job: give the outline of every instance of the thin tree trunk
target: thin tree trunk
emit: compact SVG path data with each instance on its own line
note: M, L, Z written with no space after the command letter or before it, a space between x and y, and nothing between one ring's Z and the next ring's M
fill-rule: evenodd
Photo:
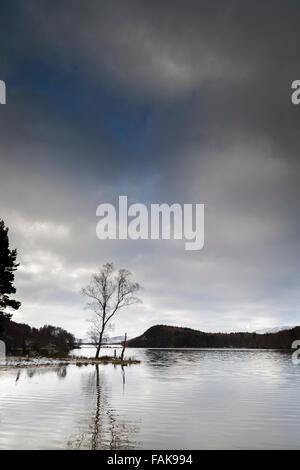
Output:
M99 341L96 352L95 358L98 359L99 357L99 355L102 343L102 340L104 329L103 327L99 337Z
M126 347L127 333L125 333L125 336L123 344L123 348L121 354L121 359L123 362L125 349Z

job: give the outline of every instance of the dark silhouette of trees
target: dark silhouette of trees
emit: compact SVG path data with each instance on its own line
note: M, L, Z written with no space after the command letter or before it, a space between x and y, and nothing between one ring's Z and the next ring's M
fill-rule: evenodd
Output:
M45 348L53 349L59 351L68 351L74 347L75 339L73 335L65 330L61 328L50 325L45 325L38 329L33 329L32 337L31 338L31 343L34 349L39 351Z
M31 327L27 324L17 323L5 318L3 322L3 332L2 337L5 342L9 352L13 351L25 354L27 353L34 352L45 354L54 352L63 353L73 349L75 342L75 338L72 334L61 328L50 325L45 325L39 329Z
M20 307L21 303L9 297L17 292L13 284L16 270L19 265L16 261L17 255L17 250L15 249L11 250L9 246L8 229L5 225L3 220L0 219L0 336L3 329L3 321L11 319L12 314L5 312L6 307L17 309Z
M91 300L87 304L87 308L90 308L94 313L94 317L92 331L90 335L94 341L97 340L96 358L98 358L104 335L107 328L114 315L122 308L136 303L141 301L135 296L140 289L140 285L130 280L131 272L125 269L115 270L113 263L105 263L98 273L93 274L90 284L80 292Z
M140 336L127 341L127 347L178 348L245 348L280 349L290 349L292 342L300 337L300 326L288 330L280 331L277 333L269 333L261 334L244 332L230 333L208 333L187 328L183 328L164 325L155 325L149 329Z

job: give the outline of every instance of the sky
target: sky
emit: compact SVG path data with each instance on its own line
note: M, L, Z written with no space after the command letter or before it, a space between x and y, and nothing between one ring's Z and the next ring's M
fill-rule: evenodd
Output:
M247 1L201 1L87 0L33 1L11 0L2 3L0 23L0 79L6 81L7 93L6 105L0 105L0 216L9 228L11 247L17 247L20 266L16 275L17 298L23 306L14 313L14 320L39 327L47 323L63 327L80 337L85 337L91 315L84 307L85 301L79 290L88 284L92 273L108 261L131 270L132 278L144 286L140 296L143 303L128 308L115 317L113 334L134 337L156 323L189 327L206 331L237 331L300 324L299 308L300 194L299 176L300 108L291 103L291 82L300 78L299 48L300 32L298 22L300 4L297 0ZM99 240L96 236L96 207L102 203L116 204L119 195L127 195L130 203L205 204L205 244L201 251L185 251L181 241L157 240Z

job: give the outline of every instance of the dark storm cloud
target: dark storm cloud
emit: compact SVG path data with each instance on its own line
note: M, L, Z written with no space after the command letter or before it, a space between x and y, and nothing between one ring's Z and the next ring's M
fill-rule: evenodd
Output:
M80 331L85 328L78 289L88 278L89 272L108 259L131 268L145 287L143 306L119 320L120 330L136 314L132 335L157 322L181 324L209 330L230 330L299 322L297 308L299 297L299 190L298 179L299 111L290 101L291 82L298 78L299 6L296 1L161 2L131 1L71 1L15 1L7 4L2 20L0 51L3 77L8 84L8 105L0 108L1 149L1 212L9 224L23 262L18 277L24 305L22 320L44 323L50 310L56 322ZM197 202L206 204L205 249L198 253L186 253L178 243L158 242L99 242L95 236L95 208L101 202L113 202L123 193L136 202Z

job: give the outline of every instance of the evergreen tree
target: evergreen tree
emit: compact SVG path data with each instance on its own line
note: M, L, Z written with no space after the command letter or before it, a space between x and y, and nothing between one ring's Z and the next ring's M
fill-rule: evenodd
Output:
M12 315L4 311L8 307L15 309L20 307L21 303L15 300L10 298L10 294L15 294L16 290L13 284L16 270L19 265L16 261L17 253L16 249L11 250L9 247L8 228L5 226L4 221L0 219L0 329L4 320L10 319Z

